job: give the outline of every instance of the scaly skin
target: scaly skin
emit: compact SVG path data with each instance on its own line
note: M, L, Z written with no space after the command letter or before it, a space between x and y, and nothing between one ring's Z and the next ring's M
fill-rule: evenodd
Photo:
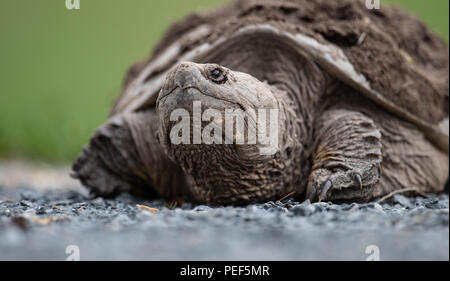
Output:
M182 198L200 203L215 204L244 204L276 200L294 191L297 196L309 198L313 201L366 201L391 191L414 186L425 192L435 192L443 189L448 173L448 166L442 165L448 160L448 156L431 145L417 129L382 109L343 85L324 81L328 86L329 91L317 91L320 87L302 85L302 91L289 92L291 80L287 80L285 84L269 85L245 73L234 71L215 64L198 64L186 62L177 66L167 75L165 84L157 101L157 110L150 109L139 113L129 113L115 116L108 124L100 128L74 166L75 175L95 193L105 196L116 194L122 191L131 191L137 193L152 192L168 199ZM202 101L202 111L213 108L223 113L227 109L278 109L278 145L276 153L268 155L259 154L262 143L240 145L232 144L171 144L170 131L177 122L170 121L170 114L176 109L184 108L192 116L193 101ZM220 81L215 81L212 73L218 69L223 76ZM404 166L395 159L408 160ZM314 97L324 102L313 103ZM296 100L311 101L298 104ZM249 119L242 117L248 126ZM316 71L312 65L309 72Z

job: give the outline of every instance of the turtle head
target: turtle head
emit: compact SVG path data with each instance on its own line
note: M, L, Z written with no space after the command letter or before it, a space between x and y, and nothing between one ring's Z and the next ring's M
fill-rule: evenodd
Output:
M174 67L167 75L157 101L157 106L159 117L159 140L167 155L175 162L182 166L187 176L193 193L199 201L209 203L230 204L246 203L254 201L262 201L272 197L276 191L267 183L277 168L279 130L284 126L277 126L283 117L280 113L280 104L272 87L248 74L234 71L216 64L200 64L185 62Z

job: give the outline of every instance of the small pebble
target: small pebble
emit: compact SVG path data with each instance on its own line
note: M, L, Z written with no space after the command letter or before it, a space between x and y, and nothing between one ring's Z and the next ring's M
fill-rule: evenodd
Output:
M412 205L411 201L407 198L404 196L400 194L396 194L393 196L394 202L398 203L403 206L406 207L411 207Z
M36 210L36 214L45 214L46 212L46 208L42 206L39 206Z
M194 211L200 212L209 210L213 209L211 207L203 205L198 205L200 206L196 206L194 209Z
M378 203L374 203L374 209L381 212L385 212L384 211L383 207L379 204Z
M20 203L21 206L24 206L32 208L34 207L34 204L32 202L25 200L21 200Z

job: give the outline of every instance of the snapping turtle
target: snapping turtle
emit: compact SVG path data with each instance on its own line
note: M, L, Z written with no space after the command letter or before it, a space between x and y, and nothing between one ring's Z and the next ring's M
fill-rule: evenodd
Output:
M150 60L133 65L126 76L123 92L114 105L108 122L98 129L73 166L74 176L98 195L111 196L123 191L170 199L180 198L210 204L243 204L259 201L275 200L294 192L297 196L317 201L366 201L393 191L413 187L423 192L438 192L443 190L448 177L449 56L446 43L430 31L422 22L398 8L383 6L378 10L368 10L362 1L292 0L270 0L266 1L236 1L214 11L192 15L173 25L156 48ZM196 138L194 131L215 123L217 128L223 128L223 115L209 115L172 134L181 121L171 115L182 108L193 119L197 101L197 110L204 113L211 108L220 113L240 109L234 119L244 120L245 129L261 125L268 127L265 120L241 113L248 110L270 109L277 110L276 121L276 146L273 153L259 153L265 143L223 143L224 135L212 130L203 132L203 138L214 137L209 143L192 141ZM187 142L174 143L173 136L181 138ZM237 125L231 140L237 140L238 126Z

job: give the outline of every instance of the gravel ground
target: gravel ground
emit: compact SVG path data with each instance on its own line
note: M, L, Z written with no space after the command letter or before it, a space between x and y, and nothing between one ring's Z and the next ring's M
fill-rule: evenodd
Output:
M65 190L61 188L54 190L45 190L28 187L12 188L0 188L0 260L64 260L69 256L65 249L70 245L77 245L81 260L364 260L369 256L365 249L370 245L378 246L380 260L449 260L449 198L447 193L427 198L407 198L399 194L380 205L376 203L360 204L298 203L290 199L282 202L251 205L246 207L220 207L196 206L186 203L182 208L168 209L162 201L147 201L124 194L113 200L91 197L84 191ZM136 207L137 203L158 209L154 212Z

